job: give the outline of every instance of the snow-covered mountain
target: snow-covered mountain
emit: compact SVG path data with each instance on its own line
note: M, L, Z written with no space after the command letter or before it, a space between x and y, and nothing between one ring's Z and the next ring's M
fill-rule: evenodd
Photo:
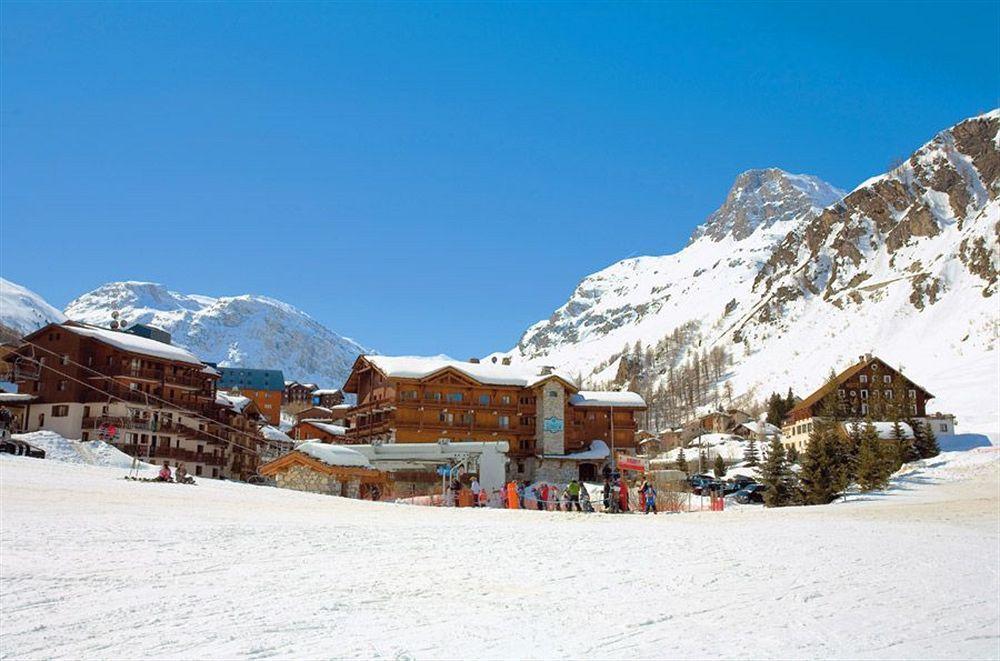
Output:
M223 365L283 369L286 378L339 387L344 381L356 357L366 350L351 339L338 335L293 306L267 297L250 295L215 297L174 292L159 284L144 282L111 282L79 297L66 306L65 314L72 319L106 327L112 320L111 313L116 310L127 323L148 323L170 332L174 343L185 347L203 359Z
M63 321L65 317L62 312L45 301L41 296L27 288L0 277L0 324L20 336L27 334L53 321Z
M893 171L865 182L846 196L816 178L773 170L755 170L739 175L723 206L694 231L690 244L677 254L624 260L583 279L569 300L548 319L531 326L510 354L513 360L544 363L581 376L584 381L637 384L654 400L659 389L673 385L674 397L697 403L694 390L760 396L792 387L802 395L819 386L831 367L845 367L870 350L902 368L937 396L930 408L956 413L961 423L996 431L998 418L997 285L1000 213L1000 111L993 111L945 130ZM683 367L695 362L704 368L684 373Z

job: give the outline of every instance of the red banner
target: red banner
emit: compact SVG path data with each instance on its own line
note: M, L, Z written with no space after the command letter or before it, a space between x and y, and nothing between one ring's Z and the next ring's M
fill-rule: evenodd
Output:
M629 470L643 472L645 471L645 465L643 461L637 457L619 453L616 458L616 462L618 470Z

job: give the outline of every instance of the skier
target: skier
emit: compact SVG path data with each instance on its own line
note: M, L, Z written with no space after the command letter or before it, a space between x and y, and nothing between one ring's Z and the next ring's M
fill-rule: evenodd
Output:
M519 505L518 500L517 487L516 482L512 481L507 484L506 492L507 504L508 509L518 509Z
M628 486L626 481L623 477L620 481L619 490L619 509L623 512L629 512L629 507L628 501L629 499Z
M593 512L594 510L590 497L589 492L585 484L581 483L580 498L580 502L582 505L582 510L585 512Z
M574 505L575 505L577 511L582 511L580 503L580 498L581 486L575 479L568 484L567 491L568 501L566 506L568 511L571 511Z
M609 478L605 477L603 488L603 507L606 512L611 510L612 496L612 486Z
M471 490L473 497L473 507L480 507L480 495L482 490L478 479L474 477L471 484Z
M522 481L516 481L516 492L518 499L519 509L525 509L525 483Z
M548 502L549 488L547 484L543 483L539 491L539 496L538 509L543 511L547 510Z
M651 512L655 515L657 513L656 502L656 492L654 487L648 483L644 483L643 497L645 506L644 511L645 515Z

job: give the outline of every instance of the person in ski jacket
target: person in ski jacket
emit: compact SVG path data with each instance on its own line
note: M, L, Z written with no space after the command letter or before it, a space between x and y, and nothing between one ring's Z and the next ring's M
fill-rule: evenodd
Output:
M611 498L612 490L612 486L609 478L605 478L603 488L603 506L605 511L609 511L611 508L612 496Z
M168 461L164 461L164 462L160 470L159 470L157 479L160 481L172 481L171 476L171 472Z
M619 507L622 512L626 512L629 511L628 502L628 486L626 481L624 478L620 481L619 490Z
M473 507L480 507L480 502L481 486L477 478L473 478L471 485L471 490L473 497Z
M512 481L507 484L506 492L507 504L508 509L518 509L519 506L517 488L516 482Z
M580 503L580 498L581 486L574 478L567 487L567 511L571 511L575 505L577 511L582 511Z
M652 485L644 484L644 489L643 493L644 501L644 513L648 515L651 511L654 515L657 513L656 504L656 490Z
M194 481L188 477L185 465L182 463L177 466L175 473L175 481L179 483L188 483Z
M543 482L540 489L540 497L538 509L541 510L547 510L548 506L549 486Z
M580 503L581 503L583 512L592 512L594 511L592 503L590 497L589 492L585 484L581 484L580 497Z

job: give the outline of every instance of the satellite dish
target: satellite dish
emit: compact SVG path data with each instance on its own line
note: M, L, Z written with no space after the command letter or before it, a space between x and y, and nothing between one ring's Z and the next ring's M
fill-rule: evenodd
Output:
M116 310L112 312L111 315L113 319L117 319L119 316L119 312Z
M113 330L117 330L119 326L119 322L117 321L112 321L109 327Z

